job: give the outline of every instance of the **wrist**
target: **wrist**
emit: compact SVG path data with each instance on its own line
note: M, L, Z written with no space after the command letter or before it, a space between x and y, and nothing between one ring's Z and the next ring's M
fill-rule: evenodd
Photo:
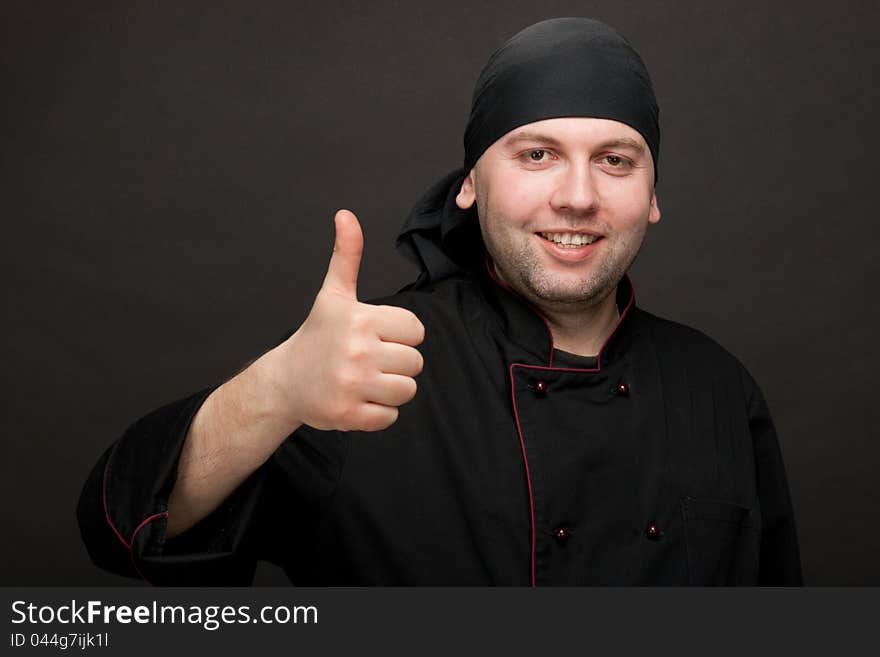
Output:
M292 341L295 335L264 354L242 373L244 375L242 385L250 402L253 415L252 422L275 425L289 434L302 424L302 416L299 406L300 397L297 393L293 384L296 380L295 365L299 361L293 353L294 349Z

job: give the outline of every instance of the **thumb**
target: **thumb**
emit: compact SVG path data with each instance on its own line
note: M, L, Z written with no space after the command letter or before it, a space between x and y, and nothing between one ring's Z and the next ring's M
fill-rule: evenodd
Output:
M339 210L335 216L335 241L333 251L324 281L324 287L332 289L337 292L356 300L357 296L357 281L363 246L363 236L361 228L356 216L348 210Z

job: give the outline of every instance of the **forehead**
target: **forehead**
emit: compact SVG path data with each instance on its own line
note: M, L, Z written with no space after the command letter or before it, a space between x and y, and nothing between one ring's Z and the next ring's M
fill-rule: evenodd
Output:
M647 152L647 144L641 134L629 125L615 120L589 117L564 117L537 121L520 126L510 131L497 140L489 149L512 147L527 142L554 143L561 146L593 148L603 144L614 142L622 147L628 145L636 150Z

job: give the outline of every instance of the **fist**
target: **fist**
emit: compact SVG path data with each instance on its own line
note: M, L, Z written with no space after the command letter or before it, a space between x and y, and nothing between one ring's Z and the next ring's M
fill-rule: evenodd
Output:
M402 308L360 303L357 299L357 281L363 246L363 235L356 215L341 209L335 216L335 244L325 279L305 322L290 338L279 346L275 378L281 391L282 403L292 424L305 424L320 429L376 431L386 428L397 420L399 406L411 400L417 392L415 377L422 371L423 359L416 347L424 338L424 327L414 313Z

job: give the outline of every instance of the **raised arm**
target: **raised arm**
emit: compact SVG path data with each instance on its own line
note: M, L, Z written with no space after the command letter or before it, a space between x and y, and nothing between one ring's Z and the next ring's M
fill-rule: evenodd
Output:
M206 397L189 401L190 407L166 411L171 423L177 427L191 418L182 446L166 436L139 436L131 428L122 441L127 441L125 461L114 463L112 451L103 457L104 467L101 486L87 486L81 501L80 523L88 544L88 534L100 533L105 539L112 533L128 551L135 551L137 530L153 516L164 516L167 522L163 541L185 533L211 515L243 485L302 424L317 429L376 431L390 426L398 417L398 406L412 399L416 392L415 376L422 370L422 357L416 347L424 338L424 327L412 312L401 308L360 303L357 299L357 280L363 244L362 231L355 215L343 209L336 214L336 239L327 274L307 319L294 334ZM167 510L160 508L133 527L117 528L111 513L115 497L127 498L143 489L161 489L160 483L127 486L124 481L162 480L162 472L144 472L157 450L179 450L180 459L166 466L172 486L167 498ZM100 504L111 531L90 529L95 507ZM146 433L167 431L158 417L142 425ZM106 485L108 465L115 473L124 468L123 476L114 479L113 492ZM193 418L193 407L204 399ZM93 503L83 504L87 496Z

